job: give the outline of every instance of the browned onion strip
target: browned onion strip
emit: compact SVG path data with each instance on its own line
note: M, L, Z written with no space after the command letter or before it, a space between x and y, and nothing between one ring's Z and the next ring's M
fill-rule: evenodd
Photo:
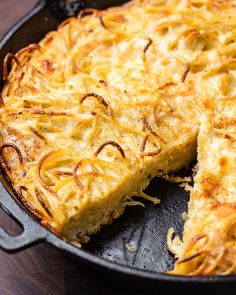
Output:
M23 48L16 53L16 57L19 57L22 53L26 52L30 52L35 50L39 50L40 49L40 45L35 43L36 44L31 44L24 48Z
M9 113L8 116L12 116L21 115L23 113L21 112L11 112L13 113Z
M52 42L54 38L55 37L49 35L45 37L47 38L44 39L44 44L48 44Z
M8 77L8 65L10 61L14 60L19 67L20 65L20 64L18 60L14 54L10 53L9 53L5 56L3 66L3 80L6 81L7 81Z
M225 133L224 138L229 139L233 139L233 137L231 135L227 134L226 135Z
M26 107L24 108L26 109L22 109L30 112L33 114L38 115L56 116L69 116L71 115L65 112L53 111L49 111L47 112L43 110L37 109L39 110L30 109L30 106ZM18 112L9 113L8 115L10 115L10 116L22 114L22 111Z
M98 13L97 14L101 24L106 30L107 28L104 22L103 17L102 11L98 11Z
M23 156L20 150L15 144L11 143L7 144L8 143L4 144L0 147L0 153L1 161L5 164L6 168L10 171L10 167L7 164L4 158L3 153L4 149L9 148L13 148L16 152L18 156L20 164L22 165L23 163Z
M66 19L58 26L58 30L59 29L69 24L71 21L72 19L73 21L74 17L70 17Z
M144 153L147 141L149 136L147 135L143 138L140 149L140 153Z
M202 253L203 252L200 252L196 253L183 259L178 260L177 263L180 264L187 262L201 255Z
M83 96L80 100L80 104L82 104L86 98L87 99L88 97L92 97L96 98L99 103L103 104L106 109L108 110L109 116L112 116L113 115L113 111L112 110L103 97L95 93L87 93L87 94Z
M34 206L29 202L28 202L24 196L23 191L28 192L27 188L24 186L20 186L18 189L17 193L21 202L28 211L34 214L39 218L42 219L42 215L40 211Z
M46 115L46 111L42 110L33 110L31 111L33 114L42 115L40 114L45 115Z
M73 177L75 182L81 190L81 191L85 191L85 187L84 186L80 181L78 178L77 173L77 172L81 165L82 161L82 160L76 164L73 170Z
M31 112L34 114L38 115L42 115L55 116L69 116L69 114L65 112L52 111L38 110L32 110Z
M184 83L188 74L190 70L190 65L188 62L185 67L185 69L181 78L181 82Z
M65 171L53 171L52 173L57 176L73 176L73 172ZM96 172L86 172L79 175L82 176L93 176L98 177L96 176L100 176L103 174Z
M42 63L43 68L47 71L52 72L55 70L55 69L51 61L49 60L44 60Z
M153 42L151 38L148 38L148 41L143 50L143 52L145 55L147 51L152 44Z
M126 158L125 153L121 146L117 143L114 141L107 141L105 142L99 146L96 152L95 151L95 156L98 156L105 146L110 145L111 145L117 148L123 158Z
M83 17L87 15L95 14L98 18L102 26L103 26L106 30L107 28L103 20L102 13L102 11L96 9L88 8L83 10L82 9L79 13L78 18L80 20L82 20Z
M78 19L81 20L84 16L88 15L95 14L99 11L98 10L91 8L87 8L82 10L81 10L78 15Z
M158 149L158 150L151 152L144 152L142 155L142 156L149 157L155 156L159 154L161 152L161 148Z
M45 184L43 180L42 181L41 173L41 169L44 162L48 157L52 155L55 151L52 151L48 153L43 156L39 161L37 165L36 172L36 176L38 181L41 186L55 197L58 198L58 195L57 194L49 185Z
M38 90L33 86L27 83L25 83L24 86L35 92Z
M53 111L46 112L47 115L52 116L69 116L69 114L65 112L54 111Z
M59 176L73 176L73 172L65 171L53 171L53 174Z
M5 106L4 101L1 94L0 95L0 105L4 107Z
M35 71L35 73L42 81L43 76L42 78L43 75L43 72L36 67L34 66L30 63L29 62L28 67L31 68L34 73Z
M99 83L100 83L104 85L105 86L109 85L108 84L105 80L101 79L100 78Z
M97 177L102 176L102 174L98 172L86 172L82 173L79 175L77 175L77 172L80 167L81 167L83 160L79 161L81 162L78 162L74 168L73 173L73 175L75 182L83 192L85 189L85 188L81 182L79 181L79 177L85 177L92 176Z
M166 88L167 87L176 86L176 83L172 82L167 82L169 83L166 83L158 87L157 90L162 90Z
M140 151L140 156L142 157L153 156L158 155L161 151L162 149L160 148L155 151L151 152L145 152L146 145L149 135L146 135L143 139L143 140L141 144Z
M20 86L20 84L25 74L23 71L22 74L21 72L19 76L17 76L16 80L17 78L17 87L15 91L19 91L18 90Z
M145 117L142 117L141 119L143 123L150 133L154 136L160 141L164 143L166 143L166 141L158 134L154 131L147 121Z
M82 173L78 176L83 177L93 176L96 177L102 176L102 174L98 172L86 172Z
M51 211L47 205L45 203L39 191L37 190L39 189L35 189L35 194L44 210L45 210L49 217L53 217L53 215Z
M38 137L44 141L47 142L47 139L34 128L30 126L29 129Z

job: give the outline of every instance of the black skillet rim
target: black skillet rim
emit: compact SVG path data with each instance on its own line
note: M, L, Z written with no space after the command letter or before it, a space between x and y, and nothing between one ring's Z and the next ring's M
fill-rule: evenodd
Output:
M9 198L9 202L13 201L20 211L22 216L27 216L31 218L31 226L40 227L44 234L44 238L43 240L59 249L71 254L81 260L82 263L88 263L96 269L100 269L105 270L117 275L136 280L142 280L142 282L151 283L156 283L160 282L167 283L183 283L184 285L191 284L196 284L205 285L211 283L236 283L236 275L218 276L207 276L203 277L195 276L189 276L173 275L138 269L117 264L104 259L83 249L77 248L67 241L51 232L40 224L38 220L33 217L20 205L6 188L7 187L3 184L5 192L3 193L7 193ZM47 0L39 0L35 7L12 27L0 40L0 51L6 44L10 37L28 21L45 7ZM13 211L11 215L15 215Z

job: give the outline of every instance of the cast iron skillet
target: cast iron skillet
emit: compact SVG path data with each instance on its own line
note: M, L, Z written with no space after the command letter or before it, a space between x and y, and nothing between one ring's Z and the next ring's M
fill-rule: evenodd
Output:
M146 203L146 208L128 208L123 216L116 221L110 226L103 227L100 233L92 237L91 241L80 250L66 241L52 233L40 225L18 202L15 194L3 173L0 173L0 206L23 227L23 233L18 236L10 236L0 227L0 248L9 252L14 252L39 242L46 242L51 244L77 259L82 263L126 281L138 283L150 286L154 284L171 286L184 285L208 285L212 283L227 285L236 283L236 276L218 277L195 277L173 276L163 273L172 268L174 261L173 257L168 251L166 245L166 237L168 228L173 226L176 230L177 234L181 234L183 225L181 215L187 208L188 195L176 185L168 184L161 180L153 180L148 190L152 195L157 194L161 199L161 205L156 206ZM0 42L0 73L2 73L2 67L4 56L9 52L15 52L31 43L37 42L48 32L56 28L60 21L69 16L77 13L81 8L90 7L102 9L114 5L118 5L128 1L120 0L87 1L69 0L39 0L34 9L11 29ZM136 250L133 254L127 250L126 243L135 246Z

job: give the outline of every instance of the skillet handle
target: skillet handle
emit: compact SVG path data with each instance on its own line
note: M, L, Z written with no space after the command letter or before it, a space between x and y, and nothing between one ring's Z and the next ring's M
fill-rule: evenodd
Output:
M17 236L10 236L0 225L0 248L8 252L15 252L23 249L29 247L29 246L46 240L49 233L37 223L29 214L24 211L21 207L9 194L4 187L2 183L0 183L0 207L18 223L22 226L23 230L21 234ZM3 178L0 180L4 182Z

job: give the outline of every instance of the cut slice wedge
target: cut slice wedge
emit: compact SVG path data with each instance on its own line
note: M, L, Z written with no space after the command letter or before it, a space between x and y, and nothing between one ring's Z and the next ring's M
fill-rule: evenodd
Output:
M235 184L236 178L236 165L235 134L236 130L235 119L236 112L232 103L231 108L227 107L225 101L217 101L217 106L212 114L206 117L202 122L198 139L198 163L199 169L194 181L194 187L190 197L188 217L184 229L183 246L181 254L173 272L175 274L202 275L223 275L234 273L236 269L236 188Z

